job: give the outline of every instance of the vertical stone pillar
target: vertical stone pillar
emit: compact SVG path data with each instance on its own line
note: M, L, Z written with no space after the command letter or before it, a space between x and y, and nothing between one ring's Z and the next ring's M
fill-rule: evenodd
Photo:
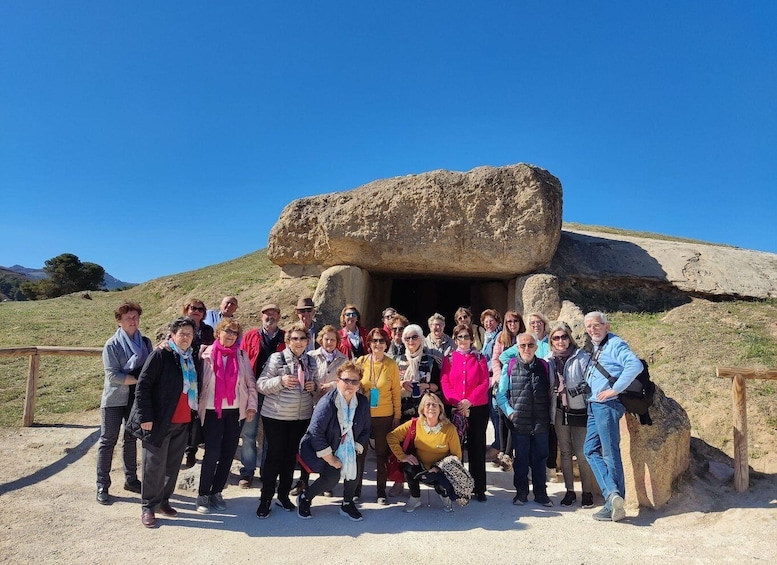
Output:
M319 311L319 319L325 324L331 324L337 328L340 328L339 316L342 309L347 303L354 304L364 316L369 306L369 293L371 278L368 271L354 266L338 265L326 269L321 275L313 299Z

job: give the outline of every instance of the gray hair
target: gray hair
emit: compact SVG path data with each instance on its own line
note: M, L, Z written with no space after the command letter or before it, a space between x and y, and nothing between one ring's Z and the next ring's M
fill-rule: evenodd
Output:
M593 311L586 314L584 318L584 324L589 319L593 318L597 318L601 323L606 325L608 323L607 318L605 314L599 311Z
M445 317L440 314L436 312L430 316L428 320L428 325L432 325L433 321L438 320L445 324Z
M416 335L422 338L425 336L422 329L419 325L415 324L411 324L406 326L402 334L402 338L404 339L412 335Z

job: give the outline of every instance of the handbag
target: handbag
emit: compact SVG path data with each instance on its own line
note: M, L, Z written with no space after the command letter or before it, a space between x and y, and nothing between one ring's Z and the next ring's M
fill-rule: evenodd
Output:
M405 477L402 468L402 462L397 459L393 452L390 452L386 465L388 481L389 480L396 482L405 482ZM407 434L402 445L402 451L406 454L411 454L415 451L414 444L416 433L417 418L413 418Z

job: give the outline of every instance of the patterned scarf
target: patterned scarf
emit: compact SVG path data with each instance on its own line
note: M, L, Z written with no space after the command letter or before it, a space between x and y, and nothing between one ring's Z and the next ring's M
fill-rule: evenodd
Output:
M561 401L563 406L568 408L568 398L565 392L566 388L563 376L564 367L567 361L575 351L575 348L570 344L566 350L562 351L552 350L552 356L554 360L555 372L554 379L556 384L557 394Z
M225 398L230 406L234 403L236 396L236 387L239 373L237 354L239 348L236 341L231 347L224 347L218 339L212 344L211 357L215 378L215 386L214 407L218 418L221 418L223 401Z
M124 352L128 359L127 363L124 365L123 370L129 373L141 369L150 352L150 350L145 343L140 331L136 330L135 334L131 337L119 326L115 335Z
M341 475L341 479L348 480L355 480L357 476L357 468L355 446L355 442L353 432L353 420L358 404L357 396L355 394L349 403L338 390L334 400L341 432L341 439L335 455L342 462Z
M173 352L179 356L183 375L183 393L187 394L188 404L191 410L198 410L198 393L197 376L193 360L191 347L182 353L171 338L167 341Z

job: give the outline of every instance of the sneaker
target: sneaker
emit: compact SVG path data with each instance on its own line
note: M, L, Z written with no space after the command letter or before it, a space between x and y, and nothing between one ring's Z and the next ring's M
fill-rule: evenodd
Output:
M482 493L478 493L474 494L473 498L477 501L480 502L487 502L487 497L485 493L484 492Z
M341 505L340 510L340 514L347 517L353 521L360 521L363 519L362 515L356 507L353 502L349 502Z
M325 491L323 494L324 497L326 497L330 498L334 496L333 493L333 491Z
M240 488L247 489L251 487L252 485L253 480L254 476L241 476L238 484Z
M289 493L290 496L297 496L303 492L305 489L306 491L307 486L304 481L300 480L298 480L294 487Z
M404 483L402 482L395 482L394 484L389 491L388 494L391 497L396 497L402 494L404 490Z
M269 515L271 511L271 500L261 500L256 512L258 519L266 519Z
M439 495L443 505L443 510L446 512L453 512L453 507L451 499L448 497L443 495Z
M297 514L300 519L311 519L312 515L310 509L311 505L311 501L305 497L304 493L297 496Z
M380 497L377 497L377 504L382 506L386 506L388 504L387 502L387 498L384 496Z
M553 503L550 498L546 495L535 495L534 499L535 501L543 506L548 507L552 507Z
M417 508L421 506L421 497L413 497L411 496L405 504L403 511L406 513L410 513L414 512Z
M281 499L279 498L276 502L276 506L281 507L284 511L289 512L294 511L297 507L287 498Z
M614 523L624 519L626 516L624 506L624 499L620 495L616 493L610 497L610 502L612 510L611 513L611 519Z
M512 505L520 506L525 505L528 499L527 495L521 494L516 494L512 501Z
M209 513L211 509L210 502L210 497L207 495L199 495L196 500L196 511L199 513L205 514Z
M582 508L592 508L594 505L593 498L593 494L590 492L583 492L582 497L581 504Z
M554 468L546 468L546 479L548 483L554 483L558 482L556 469Z
M599 511L595 512L592 516L593 519L599 521L611 521L612 517L612 512L610 508L603 506Z
M560 503L561 506L571 506L576 500L576 495L574 491L568 490L570 491L567 491L564 497Z
M222 493L215 493L210 496L210 504L211 508L217 511L223 511L227 509L227 506L223 498Z
M126 481L123 488L127 491L136 493L141 494L141 481L136 478L136 479L130 481Z

